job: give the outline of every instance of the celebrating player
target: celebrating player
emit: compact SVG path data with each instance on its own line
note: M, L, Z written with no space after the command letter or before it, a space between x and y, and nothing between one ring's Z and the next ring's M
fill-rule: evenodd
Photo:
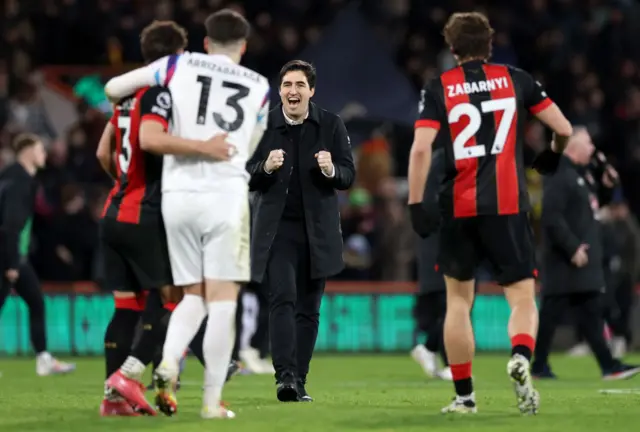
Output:
M268 83L265 77L238 64L245 51L250 26L241 15L227 9L211 15L205 23L207 34L204 43L208 55L195 53L170 56L150 65L111 80L104 89L110 98L121 97L143 86L164 83L173 93L173 133L180 137L198 139L210 136L212 130L229 133L228 139L235 147L233 157L227 162L214 162L201 158L167 155L164 162L162 211L166 228L174 283L184 288L185 296L172 314L163 351L163 361L156 371L156 382L159 388L160 409L171 414L175 409L175 399L169 383L177 377L179 359L205 317L209 316L203 347L206 364L204 402L202 412L203 418L232 418L234 413L219 405L234 341L234 322L239 283L249 281L249 239L248 176L245 165L264 133L268 111Z
M151 362L158 346L164 341L162 318L171 308L171 302L166 301L176 294L171 289L172 281L164 227L161 214L161 186L162 154L168 152L219 159L228 159L229 147L222 134L208 141L182 139L162 133L167 130L172 108L170 91L162 86L141 89L132 96L126 97L118 106L100 141L97 155L102 165L115 179L115 184L106 203L100 230L105 262L106 285L114 291L116 309L105 335L105 350L107 379L105 397L101 406L101 415L138 415L131 404L152 415L156 412L146 401L139 382L147 364ZM166 55L179 52L186 46L186 32L172 22L156 22L146 28L141 34L141 48L145 60L154 61ZM141 338L130 353L134 332L141 315L144 330ZM111 143L114 137L116 144L114 156ZM150 289L146 302L142 293Z
M521 413L535 414L539 406L539 395L533 386L529 369L538 323L534 284L535 268L533 237L527 214L530 209L523 162L523 132L528 112L533 114L556 133L551 148L540 155L536 166L542 171L553 171L572 132L572 127L560 110L547 96L541 85L526 72L512 67L489 63L493 31L486 17L479 13L458 13L451 16L444 29L445 38L459 65L426 85L421 94L420 117L417 123L409 163L409 202L414 229L425 237L435 224L420 205L431 161L432 145L441 129L447 167L439 199L442 215L438 263L445 276L447 292L447 310L444 327L445 346L450 361L457 398L442 412L475 413L477 409L473 390L471 364L474 353L474 339L470 316L474 295L474 274L478 263L485 259L493 266L497 282L503 287L511 312L508 329L512 345L512 356L506 368L513 383Z

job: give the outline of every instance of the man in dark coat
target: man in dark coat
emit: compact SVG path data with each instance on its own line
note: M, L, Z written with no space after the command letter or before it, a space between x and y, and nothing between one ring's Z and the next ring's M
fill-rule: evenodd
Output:
M554 331L561 317L571 308L576 310L579 325L599 364L604 379L623 379L640 373L640 368L623 364L612 357L603 335L604 326L600 301L605 288L601 227L596 218L598 200L585 178L585 169L595 149L585 128L576 128L560 162L557 172L545 180L544 187L542 219L544 242L542 292L539 327L531 374L540 378L554 378L548 363L548 358Z
M316 76L313 66L303 61L291 61L283 67L280 74L280 94L282 102L270 112L267 131L246 168L251 175L250 190L256 192L251 250L252 268L252 280L262 284L262 289L268 293L270 308L269 328L273 362L278 385L277 396L280 401L312 401L304 388L318 332L319 310L326 279L344 269L338 200L336 190L346 190L354 183L355 171L348 134L343 121L336 115L322 109L309 100L314 95Z

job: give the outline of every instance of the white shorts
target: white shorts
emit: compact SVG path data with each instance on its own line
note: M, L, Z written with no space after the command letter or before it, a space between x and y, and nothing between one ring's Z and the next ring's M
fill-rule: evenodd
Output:
M199 283L205 279L223 281L247 282L250 280L249 227L250 220L247 187L242 190L219 192L164 192L162 198L162 212L166 231L174 285L181 286Z

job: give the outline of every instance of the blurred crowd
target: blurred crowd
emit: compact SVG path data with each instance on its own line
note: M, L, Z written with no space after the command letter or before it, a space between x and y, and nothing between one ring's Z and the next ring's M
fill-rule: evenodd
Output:
M174 19L189 31L190 50L200 51L204 36L203 21L210 12L222 7L232 7L244 13L255 26L244 63L269 77L275 77L281 65L321 38L323 30L350 0L159 0L154 2L141 0L32 0L6 0L0 46L0 164L12 160L7 145L14 133L25 130L36 133L47 139L49 155L48 167L42 172L35 227L34 263L44 280L94 280L101 272L96 260L97 222L109 181L101 172L93 155L106 118L80 101L77 107L79 120L62 135L57 134L39 96L33 72L43 65L121 65L141 63L138 41L140 30L153 19ZM424 82L455 64L451 53L444 47L441 30L450 12L462 10L481 10L487 12L496 31L492 60L517 66L533 73L574 123L587 126L598 148L608 155L620 172L623 185L640 184L640 45L640 6L635 0L491 0L373 0L359 3L360 11L418 91ZM409 226L404 204L405 186L397 179L406 175L406 154L411 143L412 130L382 127L373 131L368 139L354 144L358 171L358 185L341 197L347 269L339 278L361 280L414 280L416 239ZM611 220L632 220L630 214L640 214L640 192L629 186L618 196ZM531 122L526 139L532 148L542 148L550 139L541 125ZM533 172L530 177L532 199L539 214L540 180Z

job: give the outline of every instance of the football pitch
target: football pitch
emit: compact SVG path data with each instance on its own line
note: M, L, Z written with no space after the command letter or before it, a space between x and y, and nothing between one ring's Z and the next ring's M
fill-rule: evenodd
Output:
M542 398L541 413L534 417L521 417L515 406L515 399L505 371L507 356L481 355L473 365L479 414L471 416L442 416L438 410L452 399L453 392L451 383L427 379L419 367L407 356L369 355L339 356L318 355L313 361L311 378L307 388L316 401L312 403L283 404L276 401L274 380L269 376L235 376L225 390L224 399L237 416L234 420L201 420L199 414L201 399L202 368L196 361L190 360L183 376L184 384L178 395L180 412L175 417L100 418L98 412L103 386L103 364L101 358L77 359L78 370L72 375L40 378L35 375L34 360L0 358L0 431L81 431L146 430L187 432L208 430L223 431L380 431L450 431L469 428L476 431L511 432L516 430L576 432L614 430L618 432L640 430L640 377L627 381L608 383L599 378L597 366L592 358L571 359L560 355L553 357L554 370L561 378L556 382L537 382ZM613 390L607 394L601 393L603 389ZM636 355L630 361L640 362Z

